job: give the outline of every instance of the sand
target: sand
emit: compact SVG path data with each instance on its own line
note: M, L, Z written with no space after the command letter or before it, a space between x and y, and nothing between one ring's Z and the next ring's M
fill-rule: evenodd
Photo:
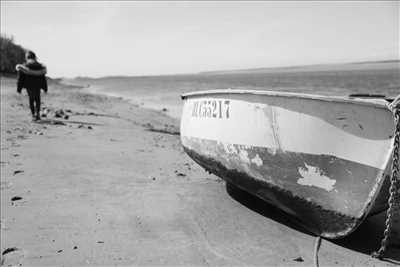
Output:
M29 114L27 97L16 94L15 79L1 77L1 241L2 261L3 265L42 266L123 265L244 266L256 265L271 266L309 266L313 264L313 248L315 237L290 222L283 213L255 198L234 188L228 188L220 178L208 174L185 154L181 148L178 133L178 121L166 116L164 112L145 109L131 104L123 99L89 94L80 88L53 83L49 87L49 94L42 97L48 113L41 123L33 123ZM400 261L399 241L389 248L385 262L373 259L368 255L378 246L383 229L384 217L382 213L368 220L353 234L342 240L323 240L319 255L321 266L393 266ZM68 119L54 117L56 110L61 117L68 115Z

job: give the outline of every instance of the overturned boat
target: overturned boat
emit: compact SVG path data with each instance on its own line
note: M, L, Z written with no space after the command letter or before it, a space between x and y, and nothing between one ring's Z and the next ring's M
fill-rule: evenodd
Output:
M394 116L385 99L370 99L346 98L263 91L231 90L214 90L183 94L184 105L181 121L181 142L187 154L201 166L232 184L268 202L289 214L311 232L327 238L338 238L343 237L354 231L367 216L383 211L387 208L389 181L391 166L394 135Z

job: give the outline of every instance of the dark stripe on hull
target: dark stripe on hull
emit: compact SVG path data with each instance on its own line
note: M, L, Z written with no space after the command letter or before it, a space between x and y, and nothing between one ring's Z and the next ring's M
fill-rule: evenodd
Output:
M195 161L202 166L208 171L222 178L226 181L252 194L277 207L290 215L295 217L302 226L314 234L324 236L328 238L338 238L343 237L350 233L358 224L362 220L357 218L349 216L336 212L324 209L320 206L312 202L306 201L305 199L295 196L291 192L253 178L243 172L228 169L219 162L211 158L204 157L192 150L184 148L187 154Z
M227 162L226 157L232 155L225 155L216 141L202 140L195 138L186 138L184 142L191 144L183 147L187 154L203 167L227 181L254 195L255 195L279 208L298 219L305 228L314 233L329 238L339 238L345 236L351 232L359 225L366 215L367 206L373 203L373 198L370 194L383 172L371 167L325 155L318 156L299 153L281 152L270 154L266 148L247 148L248 154L252 151L261 157L263 165L258 167L251 164L245 167L236 164L238 159ZM336 179L335 190L329 191L311 186L298 184L299 175L298 169L304 167L305 163L319 167L320 171ZM211 156L209 153L211 149L218 156ZM260 173L264 174L267 179L260 179ZM343 173L348 173L346 177Z

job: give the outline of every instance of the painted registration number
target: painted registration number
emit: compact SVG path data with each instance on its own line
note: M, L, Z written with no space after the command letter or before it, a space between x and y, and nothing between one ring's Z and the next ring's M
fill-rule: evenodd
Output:
M229 107L231 101L227 100L202 100L200 101L194 101L193 105L192 116L192 117L209 118L229 119L230 113Z

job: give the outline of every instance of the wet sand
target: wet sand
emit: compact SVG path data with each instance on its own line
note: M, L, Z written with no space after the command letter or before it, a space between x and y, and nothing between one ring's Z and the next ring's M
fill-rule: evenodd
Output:
M182 150L179 140L177 121L165 115L165 112L145 109L118 98L87 94L81 88L51 83L48 95L43 96L44 106L48 113L41 123L32 123L29 112L27 97L16 94L15 80L1 77L1 243L2 261L3 265L42 266L122 265L149 266L159 265L210 266L249 266L253 265L274 266L309 266L313 264L313 248L315 237L290 222L286 215L256 198L234 188L227 187L218 177L208 174L191 160ZM379 244L383 229L384 213L370 218L354 233L345 239L335 241L323 240L319 255L321 266L393 266L400 263L399 221L397 215L395 230L396 240L389 249L385 261L373 260L369 255Z

